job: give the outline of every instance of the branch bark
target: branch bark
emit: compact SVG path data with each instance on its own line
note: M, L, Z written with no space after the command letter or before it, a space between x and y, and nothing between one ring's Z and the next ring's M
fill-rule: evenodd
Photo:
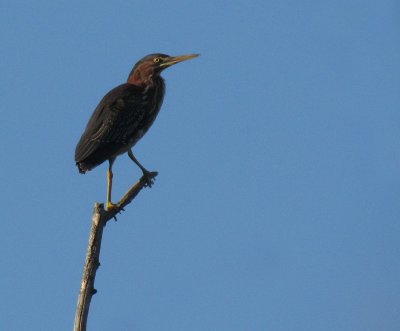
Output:
M88 247L84 265L77 305L75 316L74 331L86 331L86 327L90 304L92 297L97 291L94 287L94 283L97 269L100 265L99 259L100 253L103 230L107 222L113 218L119 213L132 201L143 188L147 186L151 187L153 178L157 177L157 172L152 172L141 177L140 180L133 185L131 187L120 200L117 204L117 208L109 211L106 211L103 204L95 203L93 211L91 228L90 230Z

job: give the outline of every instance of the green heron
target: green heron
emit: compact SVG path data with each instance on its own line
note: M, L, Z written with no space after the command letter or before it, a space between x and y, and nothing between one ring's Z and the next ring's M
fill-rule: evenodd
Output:
M166 68L175 64L198 56L198 54L172 56L158 53L145 56L135 64L128 77L127 82L114 88L105 95L94 111L76 147L75 154L75 161L80 173L88 171L108 160L109 164L107 174L108 181L106 211L116 207L111 201L112 177L112 166L117 156L127 152L131 160L137 164L142 171L148 186L151 186L153 175L140 164L133 154L131 148L140 140L150 127L156 118L162 104L165 88L164 80L159 74Z

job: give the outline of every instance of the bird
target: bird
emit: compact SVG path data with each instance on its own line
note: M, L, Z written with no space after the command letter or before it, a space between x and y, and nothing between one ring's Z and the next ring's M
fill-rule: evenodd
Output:
M164 80L160 75L163 70L180 62L195 58L200 54L192 54L176 56L171 56L160 53L154 53L144 57L135 64L130 73L126 82L110 90L101 100L91 116L81 137L75 149L75 161L80 173L84 174L108 160L107 181L107 190L106 211L118 208L111 201L112 180L113 176L112 167L115 160L118 156L127 153L129 157L141 170L146 181L146 185L151 187L154 174L148 171L135 157L131 148L142 138L151 126L159 113L163 101L165 90Z

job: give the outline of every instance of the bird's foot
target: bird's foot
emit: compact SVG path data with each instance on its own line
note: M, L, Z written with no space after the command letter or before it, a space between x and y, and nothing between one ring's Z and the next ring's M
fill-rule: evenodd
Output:
M114 204L110 201L107 201L106 204L105 210L108 211L117 210L119 208L118 205Z
M158 174L158 172L152 172L145 170L147 171L143 171L143 175L141 179L142 180L145 182L145 187L151 187L154 183L155 178Z

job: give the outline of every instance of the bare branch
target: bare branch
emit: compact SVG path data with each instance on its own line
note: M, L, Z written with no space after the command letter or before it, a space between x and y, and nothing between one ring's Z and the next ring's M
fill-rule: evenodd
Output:
M132 201L143 188L152 184L152 179L157 176L157 172L152 172L141 177L139 181L133 185L131 187L119 201L116 208L109 211L106 211L103 204L95 203L92 218L92 223L89 236L89 241L82 277L75 316L74 331L86 331L87 319L92 296L97 292L94 287L94 283L97 269L100 265L99 260L101 245L103 230L106 224L110 219L115 218L117 214L124 210L125 207L132 202Z

